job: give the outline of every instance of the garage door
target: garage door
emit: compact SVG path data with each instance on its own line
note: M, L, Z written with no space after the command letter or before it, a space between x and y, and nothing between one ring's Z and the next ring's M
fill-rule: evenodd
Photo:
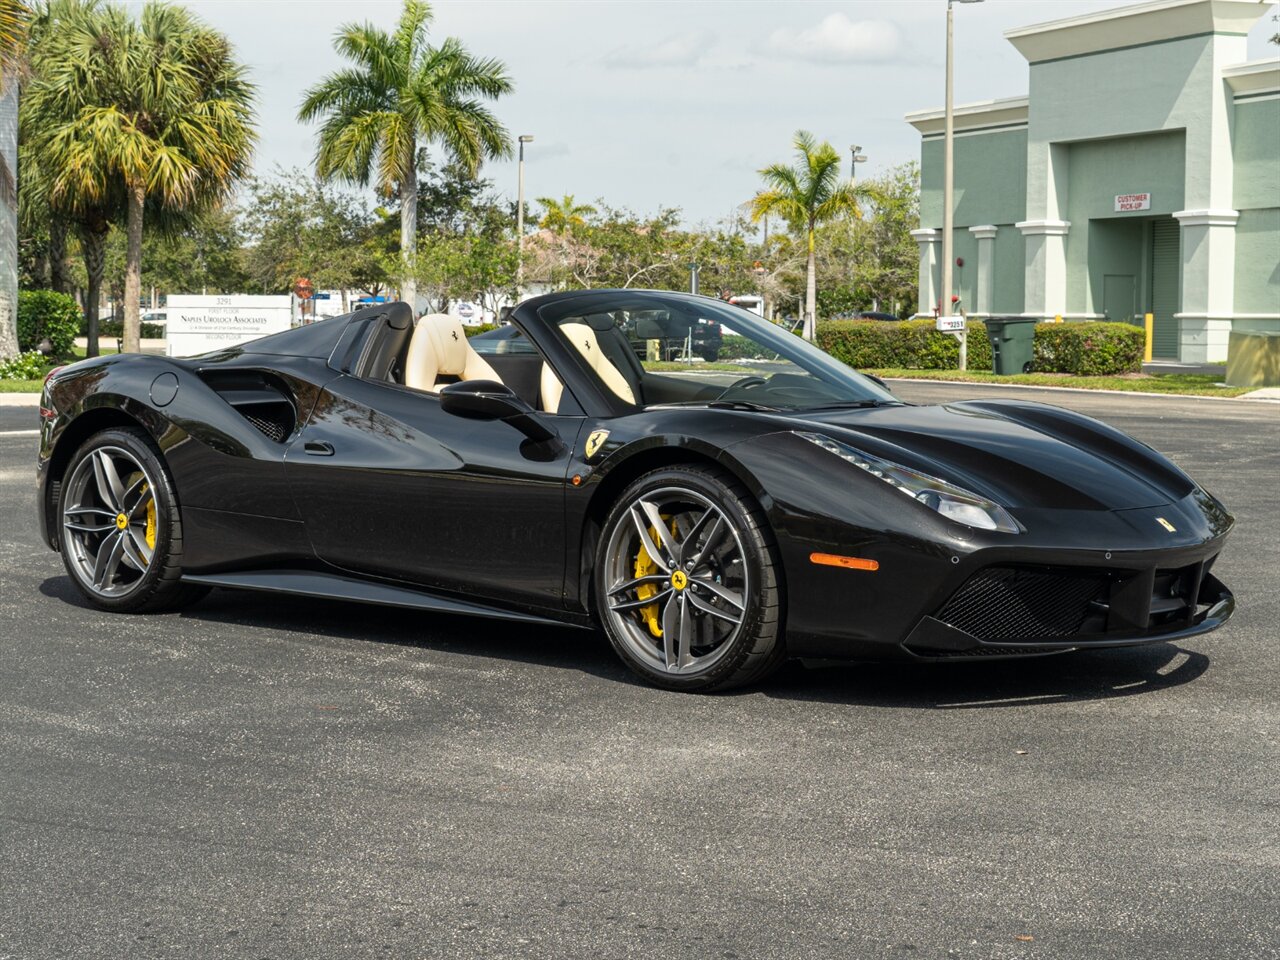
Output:
M1179 321L1174 317L1180 308L1180 224L1171 218L1152 221L1152 311L1154 315L1153 357L1164 359L1177 359L1179 344Z

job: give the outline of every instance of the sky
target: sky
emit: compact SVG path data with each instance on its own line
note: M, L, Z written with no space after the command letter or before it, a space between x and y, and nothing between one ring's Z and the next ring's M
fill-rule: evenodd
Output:
M756 191L760 167L789 158L794 131L806 128L846 153L856 143L869 160L858 168L859 178L918 157L919 135L902 119L906 112L942 105L946 4L940 0L861 0L838 2L791 0L442 0L434 5L433 40L456 35L474 53L506 62L516 90L493 107L511 134L535 136L526 153L526 197L573 195L580 201L603 200L642 213L678 206L690 225L714 223L728 216ZM401 8L397 0L198 0L187 4L229 37L259 88L260 140L255 162L257 173L312 165L315 128L296 121L297 107L306 88L341 65L330 40L341 24L362 19L391 30ZM1027 63L1001 35L1005 29L1122 5L1094 0L988 0L955 6L956 103L1019 95L1027 91ZM1280 29L1274 4L1249 34L1248 59L1276 56L1278 49L1266 39ZM509 198L516 194L516 164L512 161L488 163L483 173Z

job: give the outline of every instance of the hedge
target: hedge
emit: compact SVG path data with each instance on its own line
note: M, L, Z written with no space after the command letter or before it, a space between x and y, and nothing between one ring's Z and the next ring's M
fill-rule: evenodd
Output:
M818 324L817 344L832 356L857 369L899 368L904 369L958 369L959 343L952 335L936 331L933 319L896 322L865 320L832 321ZM1036 324L1032 372L1086 375L1112 375L1140 372L1145 343L1145 331L1128 323L1087 322L1041 323ZM976 371L992 371L992 354L984 323L970 319L969 324L967 368Z
M470 326L464 325L463 327L465 336L468 338L497 329L498 324L479 324L481 325Z
M110 318L99 321L99 336L108 338L113 337L118 338L123 337L123 321ZM167 335L165 325L146 322L141 322L140 327L140 339L164 339Z
M72 296L49 290L28 290L18 292L17 330L20 351L36 350L46 337L50 342L54 356L65 356L71 354L75 338L79 333L82 317L78 304Z

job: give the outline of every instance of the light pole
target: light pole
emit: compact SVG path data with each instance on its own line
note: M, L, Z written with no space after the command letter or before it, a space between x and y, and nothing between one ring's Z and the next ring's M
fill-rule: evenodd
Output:
M968 3L982 2L982 0L948 0L946 22L944 162L942 262L940 317L952 317L953 217L954 212L953 191L954 159L953 152L954 138L953 95L953 2ZM960 346L960 369L965 370L967 366L967 333L960 330L957 334Z
M523 285L523 247L524 225L524 156L525 144L534 141L533 135L519 135L518 140L519 145L518 162L518 190L517 213L517 257L518 255L516 286L517 301L521 297Z
M860 153L862 148L858 145L851 145L851 183L856 182L856 168L857 164L866 162L868 158Z

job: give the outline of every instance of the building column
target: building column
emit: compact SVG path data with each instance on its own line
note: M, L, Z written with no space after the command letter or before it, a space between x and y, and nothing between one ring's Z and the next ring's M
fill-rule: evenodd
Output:
M916 317L932 317L939 300L938 290L941 282L940 258L941 230L924 228L911 231L911 235L919 245L920 255L919 276L918 281L919 291Z
M1234 309L1235 230L1240 212L1230 209L1178 210L1173 215L1181 224L1180 248L1181 252L1180 312L1174 316L1179 322L1179 359L1183 362L1210 362L1226 359Z
M976 295L972 312L981 316L990 316L994 308L994 241L998 228L994 225L970 226L969 231L977 240L978 249Z
M1065 250L1066 236L1071 224L1064 220L1029 220L1015 224L1025 239L1024 316L1045 319L1066 313L1066 278L1067 274Z

